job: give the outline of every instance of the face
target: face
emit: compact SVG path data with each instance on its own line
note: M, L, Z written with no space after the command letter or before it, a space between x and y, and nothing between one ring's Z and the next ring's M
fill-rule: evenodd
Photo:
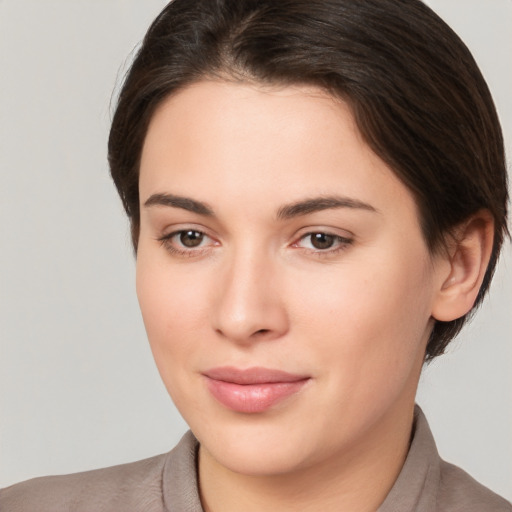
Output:
M205 453L227 469L249 474L281 474L321 463L334 455L343 457L369 443L377 443L389 435L399 418L410 414L431 324L431 312L439 280L436 263L430 256L421 233L415 203L410 193L362 140L348 107L317 89L304 87L268 88L204 80L185 89L163 102L151 121L142 154L140 173L141 225L137 259L137 291L148 336L160 374L174 402L200 442Z

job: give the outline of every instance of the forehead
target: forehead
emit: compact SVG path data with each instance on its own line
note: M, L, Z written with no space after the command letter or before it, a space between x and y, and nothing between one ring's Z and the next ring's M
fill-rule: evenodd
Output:
M212 81L203 81L190 86L165 100L156 111L149 126L141 158L140 185L141 203L151 194L168 191L189 196L191 191L206 201L223 201L230 198L264 195L269 205L292 201L308 195L324 195L334 193L352 196L364 202L404 198L410 204L412 197L382 160L377 157L363 140L349 106L318 88L301 86L273 88L255 85Z
M180 90L163 101L156 110L150 123L146 139L145 150L157 131L161 134L165 130L169 136L181 138L181 142L201 140L202 146L206 143L219 143L217 149L221 147L228 148L226 137L230 136L233 143L246 141L247 145L264 140L267 144L262 156L269 153L275 144L268 144L272 140L284 150L286 144L296 142L302 137L310 138L312 129L319 133L328 130L335 132L344 131L343 138L347 139L348 132L355 136L359 135L350 110L346 103L336 99L320 88L309 86L270 87L254 83L240 83L217 81L201 81Z

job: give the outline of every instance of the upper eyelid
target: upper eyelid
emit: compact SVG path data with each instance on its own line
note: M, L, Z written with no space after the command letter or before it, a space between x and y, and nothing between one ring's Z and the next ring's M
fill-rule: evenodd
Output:
M328 235L334 236L347 239L354 239L355 237L354 233L345 229L332 227L314 226L307 226L296 231L295 236L297 240L309 235L318 233L322 233Z
M203 230L198 229L194 228L182 228L184 229L180 229L171 231L167 234L165 234L158 238L160 241L170 240L176 236L189 231L194 231L200 233L211 240L215 239Z
M188 231L196 231L201 233L210 238L216 238L211 234L211 230L208 229L201 225L196 224L192 223L190 224L185 223L181 224L167 226L159 231L163 234L158 237L163 238L170 237L177 234Z
M297 238L295 242L292 243L295 244L302 240L306 239L312 235L317 234L323 234L328 236L332 236L333 238L337 239L342 242L353 242L354 238L355 237L349 236L345 236L325 231L311 231L304 234Z

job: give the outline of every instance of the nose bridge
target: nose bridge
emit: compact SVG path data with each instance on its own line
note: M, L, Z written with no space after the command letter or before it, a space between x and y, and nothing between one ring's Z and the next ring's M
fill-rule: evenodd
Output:
M282 335L287 330L288 320L285 305L279 292L276 279L278 270L276 258L269 254L265 250L247 245L232 251L223 263L224 268L219 274L220 279L214 317L214 329L228 339L241 343L251 342L257 339L273 339Z

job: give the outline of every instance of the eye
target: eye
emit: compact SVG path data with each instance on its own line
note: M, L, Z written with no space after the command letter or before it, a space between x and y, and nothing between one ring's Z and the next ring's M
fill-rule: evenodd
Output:
M299 241L294 244L296 247L300 247L317 252L335 252L338 250L342 250L352 243L352 240L341 236L324 232L311 232L301 237Z
M211 246L218 244L203 232L196 229L182 229L163 236L158 240L168 252L178 256L196 256L201 254Z
M317 249L322 250L328 249L332 247L336 241L336 237L325 233L315 233L308 235L308 236L312 246Z
M189 248L194 248L200 246L204 240L205 236L202 232L194 230L188 230L179 232L175 235L183 246Z

